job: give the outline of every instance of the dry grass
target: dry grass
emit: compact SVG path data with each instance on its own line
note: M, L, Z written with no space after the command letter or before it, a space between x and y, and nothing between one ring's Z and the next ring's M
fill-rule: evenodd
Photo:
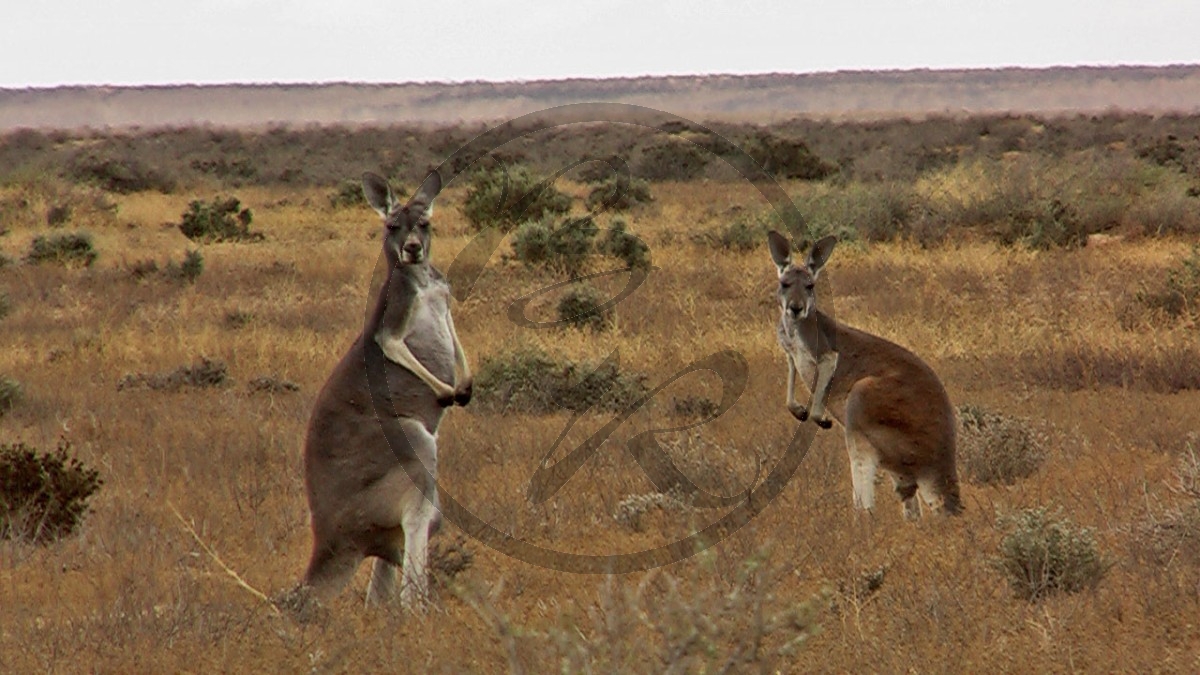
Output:
M100 256L88 269L14 264L2 270L0 289L14 299L0 327L0 372L22 382L23 398L3 417L0 440L49 447L64 436L105 481L79 534L45 547L0 541L0 671L314 671L538 672L558 667L553 656L666 670L619 650L645 646L644 658L668 652L691 597L738 609L719 613L721 635L702 627L715 649L730 648L719 635L753 637L760 617L785 617L827 589L843 590L801 617L821 628L792 654L783 656L784 636L762 637L762 654L781 671L1061 672L1071 670L1194 672L1200 664L1200 569L1194 564L1146 565L1138 523L1189 504L1175 477L1187 433L1200 430L1196 337L1186 324L1123 328L1114 309L1140 280L1158 274L1191 249L1185 240L1143 240L1100 249L1039 252L966 242L927 250L899 243L840 248L828 266L822 296L840 319L911 347L942 373L952 399L1047 423L1058 431L1038 472L1010 486L964 484L965 516L904 523L898 505L884 499L871 517L853 513L844 444L837 432L822 432L783 493L748 525L709 551L657 573L638 572L602 579L547 570L502 555L447 524L438 539L464 561L427 616L362 610L366 565L351 590L306 624L277 616L214 563L203 542L246 584L270 597L292 586L301 575L310 546L298 451L314 395L362 324L378 246L375 221L366 210L330 208L326 191L239 190L266 242L204 245L205 273L192 285L140 283L127 272L130 261L178 258L190 243L170 223L194 195L119 195L119 214L85 221ZM622 371L645 374L651 388L718 349L737 349L750 367L746 390L728 413L696 430L660 434L661 444L692 483L711 495L735 495L778 461L796 427L783 405L784 372L773 332L772 271L764 249L741 253L691 243L686 236L734 206L759 210L762 199L748 185L665 183L655 188L656 208L628 216L629 230L651 244L658 271L618 308L616 326L607 332L535 330L508 322L509 304L556 279L494 256L470 297L456 305L455 325L474 365L523 343L581 362L595 362L618 350ZM442 487L482 520L539 546L594 555L634 552L674 541L716 519L712 509L646 508L633 529L613 518L627 498L656 492L624 444L638 432L690 423L674 413L673 400L721 400L721 380L701 370L666 387L615 432L552 499L535 506L525 498L530 476L570 418L569 410L540 416L471 408L451 410L441 432ZM1096 588L1030 603L1013 597L991 562L1001 539L996 513L1039 507L1058 508L1094 535L1111 568ZM202 354L224 363L233 382L247 383L264 374L299 386L285 395L253 393L248 386L116 391L126 373L168 373ZM458 187L444 195L432 254L443 269L469 241ZM14 258L47 226L33 217L16 220L0 247ZM592 411L578 419L554 459L601 429L613 413ZM550 639L566 627L612 648L607 655ZM526 308L531 321L554 321L558 297L547 295ZM601 291L616 294L627 280L620 275L593 280ZM753 583L769 583L769 593L737 594ZM770 576L745 574L757 559ZM658 632L638 627L638 611ZM171 503L196 533L181 527Z

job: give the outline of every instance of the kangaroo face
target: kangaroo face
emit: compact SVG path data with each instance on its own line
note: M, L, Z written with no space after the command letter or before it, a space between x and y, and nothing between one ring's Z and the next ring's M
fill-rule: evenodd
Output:
M389 261L393 264L420 264L428 261L430 254L431 217L433 210L433 201L441 189L440 175L435 171L430 173L410 200L402 206L397 202L386 180L372 173L363 174L363 189L368 202L383 218L386 230L384 248Z
M800 265L792 263L790 242L781 234L773 231L768 234L769 250L779 276L777 294L784 320L795 321L805 319L815 310L815 282L821 270L827 261L836 243L836 237L828 236L816 242L810 251L804 264Z
M806 319L815 307L815 277L806 269L790 263L780 274L777 295L784 317L793 320Z
M429 257L430 237L430 209L411 202L389 214L385 220L386 231L384 244L387 248L389 258L408 264L418 264L426 261Z

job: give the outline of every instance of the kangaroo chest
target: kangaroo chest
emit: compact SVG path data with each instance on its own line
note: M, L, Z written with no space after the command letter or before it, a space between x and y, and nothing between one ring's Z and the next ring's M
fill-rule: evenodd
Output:
M431 281L428 285L418 288L414 297L405 341L409 348L426 366L432 370L434 363L449 359L448 363L453 364L453 340L449 320L449 310L450 298L449 287L443 282Z
M801 336L798 325L781 320L777 327L777 335L779 343L786 353L791 356L799 376L805 386L811 388L817 378L817 361L806 340Z

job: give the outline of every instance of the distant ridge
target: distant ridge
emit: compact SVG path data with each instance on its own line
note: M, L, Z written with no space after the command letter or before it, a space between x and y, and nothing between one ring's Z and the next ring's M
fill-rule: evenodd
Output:
M483 123L504 120L558 105L592 101L623 102L651 107L698 120L771 122L801 116L866 118L997 112L1057 114L1116 110L1155 113L1200 113L1200 65L876 71L847 71L807 74L713 75L491 82L368 84L354 83L67 87L0 90L0 131L22 128L147 128L204 124L225 127L259 127L269 125L422 123L429 124Z

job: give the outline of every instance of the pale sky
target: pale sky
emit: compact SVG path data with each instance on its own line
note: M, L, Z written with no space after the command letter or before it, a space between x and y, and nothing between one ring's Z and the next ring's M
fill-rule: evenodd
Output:
M857 69L1200 63L1200 2L1192 0L877 0L707 2L696 0L641 1L583 0L552 2L475 0L431 2L277 0L0 0L0 87L111 84L375 82L554 79L558 78L718 73L811 72Z

